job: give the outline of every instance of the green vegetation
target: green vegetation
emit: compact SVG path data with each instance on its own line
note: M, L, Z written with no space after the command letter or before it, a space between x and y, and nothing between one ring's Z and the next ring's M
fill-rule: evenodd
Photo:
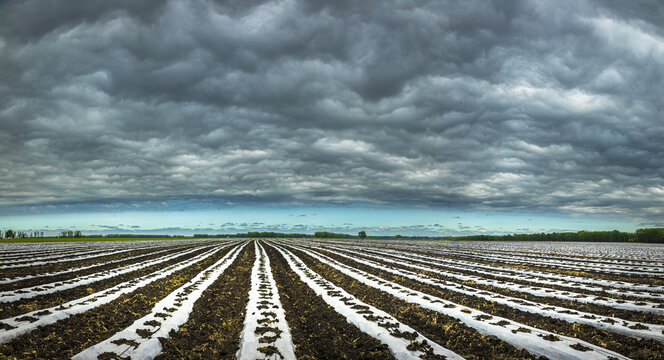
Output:
M355 235L327 232L317 232L313 234L266 232L254 232L231 234L219 234L215 235L205 234L195 234L194 238L345 238L387 240L442 240L465 241L556 241L579 242L637 242L664 243L664 228L658 229L638 229L636 233L622 232L617 230L609 231L585 231L557 233L516 234L504 235L482 235L433 237L427 236L405 236L401 235L389 236L368 236L364 230Z
M636 239L638 242L651 243L664 243L664 228L648 228L646 229L638 229L635 234L636 234Z
M459 237L447 237L446 240L497 241L556 241L579 242L630 242L653 243L664 243L664 228L648 228L646 229L638 229L635 233L621 232L617 230L609 231L597 231L593 232L585 231L558 233L515 234L509 235L475 235Z
M218 234L214 235L210 234L194 234L193 238L358 238L355 236L346 234L327 232L315 232L312 236L311 234L293 233L265 232L247 232L249 233L226 234Z
M158 234L107 234L102 236L97 236L96 237L111 238L130 238L135 240L146 239L160 239L181 238L185 238L185 236L172 235ZM89 237L94 237L96 236L88 236Z
M226 234L194 234L193 237L196 238L302 238L311 237L311 235L294 233L263 232L247 232L249 233Z
M36 242L65 242L88 241L122 241L145 240L156 240L179 239L186 238L183 236L161 235L150 234L148 235L132 234L109 234L100 236L98 235L85 235L79 230L73 230L61 231L58 236L51 236L45 237L43 232L37 232L27 233L23 231L14 231L9 229L4 232L0 231L0 243Z
M67 231L63 231L60 233L60 237L63 238L82 238L83 236L81 231L79 230L69 230Z
M115 238L103 237L92 237L70 238L53 237L35 238L24 238L4 239L0 239L0 243L20 243L43 242L73 242L96 241L136 241L159 240L166 240L183 239L180 237L170 237L135 237L134 238L128 237Z
M452 237L451 240L457 240L504 241L558 241L581 242L626 242L635 240L635 234L630 233L615 231L599 231L593 232L583 231L575 232L553 233L518 234L506 235L475 235L459 237Z
M13 238L23 239L31 237L39 237L39 233L35 232L31 234L29 234L23 231L18 231L14 232L13 230L9 229L4 233L4 237L8 239L15 239ZM2 237L2 233L0 230L0 237ZM43 233L41 233L42 235L43 237Z
M442 240L465 241L546 241L553 242L557 241L578 242L629 242L652 243L664 243L664 228L637 229L635 233L621 232L617 230L588 232L590 231L524 234L496 235L474 235L453 237L405 236L400 235L390 236L367 236L366 231L361 231L356 235L328 232L316 232L312 234L268 232L252 232L232 234L194 234L193 238L309 238L368 239L397 240ZM45 237L43 232L34 232L29 234L25 232L8 229L4 233L0 232L0 242L49 242L72 241L105 241L156 240L186 238L182 236L158 235L110 234L102 236L86 236L77 230L62 231L59 237Z
M346 234L327 232L316 232L313 237L316 238L356 238L356 236Z

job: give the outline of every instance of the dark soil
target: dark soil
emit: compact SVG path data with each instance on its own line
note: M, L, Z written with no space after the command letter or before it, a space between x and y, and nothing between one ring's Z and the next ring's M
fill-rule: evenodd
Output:
M0 359L6 357L52 359L67 359L86 348L106 339L130 325L136 320L150 312L155 304L160 300L221 258L233 248L232 246L223 249L207 259L179 271L165 278L156 281L131 293L123 295L114 301L81 314L75 315L50 325L39 328L27 334L15 338L11 341L0 345Z
M525 275L523 279L506 279L499 276L494 276L490 274L478 273L471 270L462 270L450 268L439 264L433 264L423 259L411 258L409 261L414 264L424 265L438 269L443 272L448 271L465 274L471 276L480 276L487 279L491 279L501 281L506 281L528 286L539 286L537 282L537 278L532 278ZM585 294L610 298L627 299L639 301L643 300L642 298L626 296L626 295L609 294L604 292L591 291L575 287L573 283L566 285L544 285L548 288ZM372 255L379 255L396 260L401 260L398 258L394 257L387 253L380 253L379 249L374 249ZM606 289L613 289L609 287L598 285L592 285L594 286ZM655 299L650 299L647 301L656 302L660 302L664 304L664 301L658 301ZM530 269L528 270L541 271L541 269ZM336 251L342 251L344 250L334 249ZM405 256L409 253L403 252ZM348 254L352 256L357 254ZM505 270L510 271L507 267ZM367 259L376 260L372 258ZM594 278L599 278L595 276Z
M318 359L394 359L388 347L346 321L345 317L338 313L302 281L297 274L292 271L283 257L270 246L264 246L270 259L273 275L278 287L287 322L291 330L292 338L295 345L295 353L298 358L307 360Z
M368 286L310 257L295 249L294 253L312 269L356 297L361 301L374 306L388 313L403 323L408 325L433 341L469 360L492 359L537 359L525 350L520 350L492 336L485 336L465 325L456 319L402 300L387 293Z
M568 322L561 320L521 311L502 305L436 287L398 276L327 253L333 258L343 263L412 289L436 296L449 301L471 308L477 309L486 313L510 319L516 322L562 335L577 338L617 352L635 359L664 359L664 345L654 340L643 340L604 331L591 326ZM317 261L315 262L324 268L329 268L332 272L337 271ZM316 261L302 253L301 259L307 257L309 261Z
M256 256L253 244L248 244L238 256L234 263L210 286L196 302L188 320L177 332L171 331L169 338L162 340L163 351L156 359L233 359L239 347L251 281L251 269Z
M173 246L163 247L152 249L133 250L117 254L88 259L55 263L25 267L11 268L2 270L2 277L12 278L21 276L30 275L61 271L73 268L92 265L127 257L144 254L149 254L157 249L174 248L172 249L184 248L183 246L177 245Z
M168 261L153 265L142 269L127 273L107 279L80 286L50 294L46 294L26 299L22 299L14 302L3 304L0 308L0 319L4 319L12 317L39 309L48 308L52 307L101 291L119 284L156 271L170 265L178 263L195 256L205 250L202 249L185 255L177 257Z
M33 278L6 284L0 284L0 291L4 291L15 290L23 288L62 281L66 281L74 278L113 269L119 268L133 264L169 255L183 248L173 249L162 253L152 254L165 248L159 248L145 253L128 254L121 257L143 256L133 259L105 265L101 263L97 266L86 269L80 271L65 273L58 275Z
M444 259L452 259L475 262L475 263L493 266L502 267L507 270L512 269L519 269L541 271L558 274L601 279L630 282L642 284L660 285L664 285L664 278L645 275L636 275L612 274L589 269L585 271L578 271L567 269L560 269L545 265L532 264L526 265L514 264L503 262L499 260L491 261L455 254L440 254L424 251L406 250L410 252L422 255L437 257Z
M642 322L654 324L664 324L664 316L660 316L652 313L638 312L614 308L607 306L588 303L582 303L574 301L549 297L540 297L525 293L487 285L478 284L472 281L460 281L451 277L445 276L445 268L437 267L434 265L422 263L420 264L440 269L440 272L427 271L410 268L404 265L381 261L374 258L359 256L371 261L376 261L385 265L416 272L431 277L459 284L470 286L477 289L488 291L508 296L548 305L568 308L574 310L600 315L620 318L629 321ZM340 261L345 258L327 252L323 253ZM575 289L574 292L580 292L579 289ZM348 255L356 256L353 253Z

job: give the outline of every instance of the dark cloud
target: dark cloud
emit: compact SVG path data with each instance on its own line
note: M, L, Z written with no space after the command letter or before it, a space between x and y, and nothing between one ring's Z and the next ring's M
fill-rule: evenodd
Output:
M232 1L25 1L0 4L0 206L101 202L105 204L203 199L286 204L364 202L409 206L415 205L611 214L649 223L664 215L664 111L657 111L664 106L664 8L660 2L588 1L421 1L415 6L398 2Z

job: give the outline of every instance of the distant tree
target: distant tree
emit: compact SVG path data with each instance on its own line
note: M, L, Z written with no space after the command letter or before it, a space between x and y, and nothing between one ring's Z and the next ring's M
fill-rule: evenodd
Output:
M338 233L328 232L322 231L324 232L315 232L314 234L314 238L352 238L352 236L351 235Z
M44 236L44 232L40 232L40 237L43 238Z
M83 236L82 237L82 232L80 230L76 230L74 233L74 237L77 238L82 238Z
M367 235L365 231L362 231L358 232L358 235L360 239L364 239L368 236Z
M641 242L652 243L664 243L664 228L648 228L644 229L636 229L636 237L637 241Z
M394 239L395 238L396 239L400 239L403 237L400 235L395 235Z
M70 238L77 237L81 237L83 236L78 236L76 235L81 235L80 232L81 231L68 230L66 231L61 231L59 236L62 238Z
M9 229L5 232L5 238L9 239L13 239L15 236L15 234L13 230Z

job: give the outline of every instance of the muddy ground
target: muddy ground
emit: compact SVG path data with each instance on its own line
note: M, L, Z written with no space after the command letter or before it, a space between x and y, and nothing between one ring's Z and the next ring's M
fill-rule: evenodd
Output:
M317 359L370 359L383 360L394 359L387 346L363 332L346 321L345 317L336 312L318 296L292 271L283 257L270 246L264 246L270 259L273 274L279 290L280 297L295 346L296 356L300 359L310 360Z
M293 251L310 268L364 302L383 310L442 346L453 351L469 360L492 359L537 359L524 350L520 350L491 336L485 336L455 319L431 310L424 309L417 305L406 302L387 293L368 286L318 261L299 251Z
M11 341L0 345L0 358L14 358L67 359L86 348L106 339L130 325L136 320L149 313L157 302L223 257L233 247L227 247L207 259L179 271L164 279L158 280L131 293L123 295L114 301L81 314L75 315L47 326L39 328L27 334L15 338Z
M413 269L405 265L382 261L374 258L359 256L361 258L372 261L376 261L384 265L415 272L431 277L459 284L470 286L480 290L484 290L507 296L518 298L548 305L568 308L574 310L607 316L616 317L629 321L642 322L653 324L664 324L664 316L648 313L631 311L600 305L589 303L584 303L551 297L540 297L525 293L487 285L478 284L472 281L461 281L445 275L445 268L423 262L409 261L415 264L425 265L440 270L435 272ZM338 260L343 260L344 258L328 252L321 252ZM606 296L599 293L594 293L594 295L599 296L618 298L618 296ZM470 272L466 272L454 270L454 272L460 272L469 275L477 275ZM575 288L571 291L582 293L589 293L576 290ZM354 253L349 255L356 256ZM534 284L528 284L534 286Z
M88 295L97 292L101 291L119 284L156 271L191 258L204 251L202 249L185 255L177 257L168 261L110 278L50 294L45 294L31 298L23 299L9 303L4 303L0 308L0 319L4 319L20 315L31 311L53 307Z
M104 262L98 263L99 265L86 269L61 274L53 276L47 276L27 279L6 284L0 284L0 291L8 291L45 284L69 280L75 278L108 270L115 269L134 264L154 259L172 254L179 249L170 249L164 253L154 254L154 252L166 249L164 248L159 248L146 253L140 252L142 253L127 254L126 256L118 257L117 260L134 256L140 256L140 257L109 264L104 264Z
M585 324L571 323L561 320L521 311L502 305L436 287L398 276L331 254L325 254L339 261L382 278L421 292L433 295L460 305L479 310L489 314L506 318L530 326L563 335L577 338L617 352L635 359L657 360L664 359L664 345L654 340L643 340L607 332ZM339 272L301 253L302 258L307 257L309 261L315 261L318 266L333 274L337 272L336 278L346 276Z
M234 262L203 294L196 302L188 320L177 332L171 331L168 339L160 339L163 346L162 352L156 359L233 359L239 347L240 339L251 282L251 271L255 258L254 246L250 244L243 249Z

